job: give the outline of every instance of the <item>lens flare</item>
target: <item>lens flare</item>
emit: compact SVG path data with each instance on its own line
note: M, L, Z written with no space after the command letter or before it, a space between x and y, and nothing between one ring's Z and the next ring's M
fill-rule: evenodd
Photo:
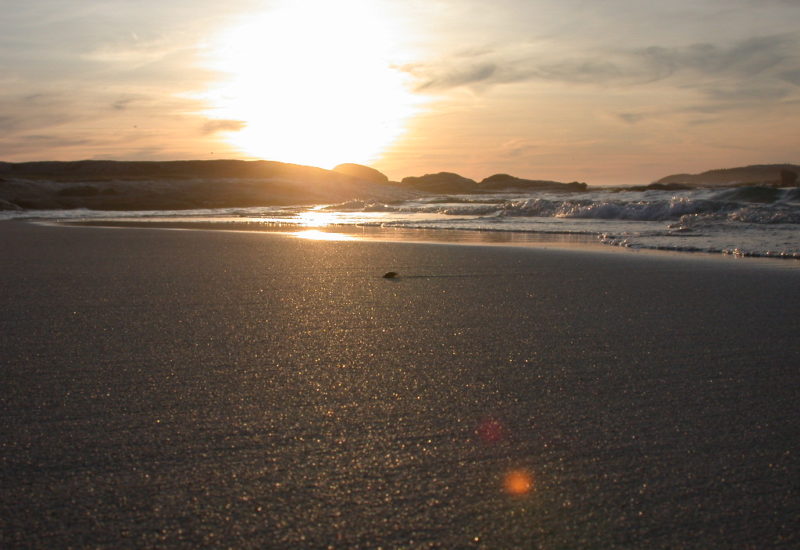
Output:
M526 470L517 469L509 471L505 476L503 483L505 491L510 495L519 496L525 495L533 490L533 476Z
M486 444L496 444L501 442L507 438L507 431L503 423L499 420L495 418L487 418L480 423L476 429L476 433L481 441Z

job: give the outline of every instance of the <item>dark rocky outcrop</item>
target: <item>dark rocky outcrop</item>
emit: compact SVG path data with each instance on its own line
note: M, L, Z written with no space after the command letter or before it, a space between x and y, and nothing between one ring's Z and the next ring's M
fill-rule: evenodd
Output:
M576 182L567 183L545 180L536 180L524 179L506 174L496 174L481 181L478 187L482 190L501 191L564 191L576 192L585 191L588 187L586 183Z
M130 162L124 161L99 161L0 163L0 208L49 209L84 208L102 210L133 210L214 208L342 202L355 199L376 200L393 200L405 198L409 194L393 186L370 182L345 174L314 167L267 161L216 160L209 161Z
M797 185L798 173L794 171L786 169L782 169L780 172L781 186L786 187L793 187Z
M366 166L350 163L343 163L333 168L333 172L341 173L368 182L385 184L389 181L388 177L376 169Z
M800 171L800 166L791 164L771 164L767 165L755 165L725 169L710 170L699 174L675 174L659 179L656 184L681 184L691 186L719 186L764 185L790 187L796 185L797 175Z
M161 180L220 179L302 178L323 180L332 176L336 179L339 175L320 168L270 161L217 160L157 161L121 161L86 160L82 161L48 161L17 163L0 162L0 177L7 179L12 178L57 181L76 181L83 182Z
M682 183L652 183L645 186L634 186L616 189L618 190L635 191L660 190L667 191L687 190L696 188L698 186Z
M446 172L442 172L434 174L427 174L423 176L415 177L405 177L401 182L402 186L425 192L437 193L460 194L472 193L478 191L477 183L473 180L454 173Z

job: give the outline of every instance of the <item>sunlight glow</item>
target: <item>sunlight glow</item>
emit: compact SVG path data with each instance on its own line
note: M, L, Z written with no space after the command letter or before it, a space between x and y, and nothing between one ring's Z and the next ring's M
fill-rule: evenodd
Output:
M407 87L407 74L396 68L405 62L396 39L400 34L392 19L375 0L342 0L336 3L325 0L285 0L265 13L250 16L246 21L224 32L212 45L212 68L228 76L204 98L214 107L206 114L214 120L243 122L243 128L225 131L227 141L247 155L254 157L330 168L342 162L369 163L403 133L405 121L415 112L418 103Z
M318 206L304 212L300 212L297 216L300 225L307 227L323 227L331 225L339 221L340 216L338 212L330 212L322 210L323 206Z
M307 230L293 233L294 236L304 239L322 241L344 241L357 240L355 236L344 234L343 233L327 232L319 230Z

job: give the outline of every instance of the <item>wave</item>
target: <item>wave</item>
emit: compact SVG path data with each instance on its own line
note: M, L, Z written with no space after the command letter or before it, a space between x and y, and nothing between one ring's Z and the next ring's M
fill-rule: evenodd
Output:
M428 197L391 203L357 200L331 206L330 210L414 214L432 214L457 217L514 218L547 218L675 222L686 225L717 221L738 222L757 224L800 224L800 189L782 189L754 186L722 190L707 190L678 193L661 192L642 194L629 193L624 197L606 192L595 192L564 199L545 194L527 195L496 195L480 197L446 196Z
M683 221L698 217L708 221L717 220L763 224L787 223L792 224L800 223L800 209L791 205L783 204L769 205L743 205L737 202L696 199L682 197L668 200L638 201L596 201L588 200L566 201L554 201L543 199L533 199L509 203L503 206L500 212L502 216L527 216L608 220L659 221Z
M772 203L782 201L796 201L800 196L798 187L790 189L761 186L745 186L736 188L724 190L714 195L713 199L726 201L756 203Z

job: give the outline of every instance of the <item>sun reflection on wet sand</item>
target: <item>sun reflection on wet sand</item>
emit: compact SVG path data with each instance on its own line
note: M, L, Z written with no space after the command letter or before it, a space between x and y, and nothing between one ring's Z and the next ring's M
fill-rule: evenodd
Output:
M292 233L296 237L309 240L326 241L350 241L357 240L357 237L348 234L322 231L311 229Z

